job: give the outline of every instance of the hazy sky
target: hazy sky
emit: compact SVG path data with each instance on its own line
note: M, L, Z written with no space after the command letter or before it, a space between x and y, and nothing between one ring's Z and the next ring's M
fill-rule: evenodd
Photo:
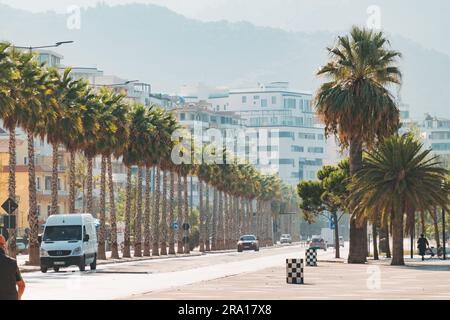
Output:
M0 0L0 1L14 7L34 11L56 10L64 13L69 5L92 6L100 2L113 5L136 2L143 3L152 3L164 6L188 17L206 21L224 20L233 21L248 21L257 25L264 26L276 27L294 31L336 31L347 30L350 24L364 24L367 20L367 8L371 5L377 5L381 10L381 24L387 31L405 36L418 42L427 47L450 54L450 42L446 41L450 27L450 0L434 0L430 1L416 0L276 0L108 0L104 1L92 0Z

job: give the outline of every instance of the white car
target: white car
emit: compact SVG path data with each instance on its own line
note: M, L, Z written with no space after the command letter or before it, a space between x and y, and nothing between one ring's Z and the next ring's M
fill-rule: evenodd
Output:
M61 267L78 266L81 271L85 271L86 265L90 265L91 270L96 270L98 246L95 221L91 214L68 214L66 215L52 215L47 219L41 241L40 253L41 259L41 272L46 273L49 268L53 268L56 273Z
M290 234L283 234L282 236L281 234L280 240L280 244L282 244L286 243L291 244L292 242L292 238Z

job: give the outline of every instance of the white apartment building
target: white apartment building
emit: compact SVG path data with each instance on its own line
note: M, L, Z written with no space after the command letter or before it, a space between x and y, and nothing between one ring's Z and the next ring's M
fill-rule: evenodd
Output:
M424 146L427 148L431 148L434 155L440 156L444 164L448 167L450 166L450 119L433 117L427 113L421 125L421 130L424 141Z
M327 148L324 133L324 128L317 120L311 104L312 94L308 92L290 89L288 82L274 82L252 88L224 90L223 88L209 94L207 101L211 103L213 110L223 112L233 112L245 119L247 128L258 129L266 129L270 132L270 136L278 141L277 145L268 146L258 143L259 151L270 149L276 152L277 156L270 159L270 166L258 165L262 171L268 170L273 171L275 167L277 172L285 183L295 185L301 180L316 180L317 172L325 162ZM190 97L196 97L192 93Z

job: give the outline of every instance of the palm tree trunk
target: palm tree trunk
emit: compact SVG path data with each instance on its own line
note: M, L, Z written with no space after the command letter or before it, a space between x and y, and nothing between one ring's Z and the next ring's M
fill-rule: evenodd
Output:
M134 223L135 236L134 247L134 257L142 257L142 192L143 174L142 169L139 165L138 170L138 175L136 189L136 213Z
M9 198L15 201L16 199L16 175L15 177L16 169L16 139L15 126L10 129L9 146L9 169L8 190ZM16 229L8 229L9 239L9 249L8 247L9 254L12 258L16 258ZM9 214L16 215L17 210Z
M53 215L59 213L57 212L58 200L58 145L56 142L54 145L53 143L52 164L52 168L51 189L51 207L50 214Z
M102 155L101 158L101 171L100 194L100 225L98 235L98 260L106 260L106 250L105 246L106 238L106 183L106 156Z
M203 200L203 182L199 179L198 178L199 190L199 200L200 220L200 239L199 237L200 252L205 252L205 228L204 223L205 217L204 219Z
M178 254L182 254L184 252L183 247L183 213L182 209L183 209L182 203L183 205L182 192L182 178L180 174L178 172L177 177L177 219L178 223L177 242L177 252Z
M174 191L174 172L170 170L169 175L170 179L169 190L169 255L174 255L175 253L175 231L173 227L174 219L175 200Z
M29 194L29 207L28 220L30 229L29 238L29 264L33 266L40 266L40 257L38 235L39 229L39 225L37 211L36 179L35 172L35 163L34 140L34 136L29 130L27 134L28 146L28 160Z
M166 170L162 170L162 179L163 177L162 186L162 200L161 221L161 255L167 255L167 232L168 234L167 225L167 174Z
M75 192L76 186L75 173L76 157L76 153L72 150L70 153L69 175L69 213L75 213L75 204L76 198L75 200L76 194L76 190Z
M209 195L210 192L208 183L205 183L205 191L206 195L205 200L205 229L204 227L205 233L205 251L209 252L210 250L211 252L210 243L210 221L211 216L210 212Z
M123 257L126 258L130 258L131 256L130 248L131 244L130 238L131 218L131 200L132 178L132 171L131 166L127 166L127 175L126 194L125 217L125 223L124 242Z
M160 172L160 168L157 164L155 172L155 181L156 185L155 188L155 192L154 209L152 213L152 223L153 235L152 256L159 256L160 238L160 231L159 227L160 219L159 220L160 214L159 206L161 193L160 186L161 181Z
M426 233L426 228L425 217L424 210L422 210L420 211L421 227L421 233L424 234Z
M145 196L144 219L144 246L143 255L147 257L150 256L151 242L150 222L151 214L151 209L150 211L151 203L151 197L150 193L151 187L151 172L148 166L145 169Z
M378 235L378 231L377 226L378 222L378 218L376 216L375 220L372 225L372 238L374 250L374 252L373 256L374 260L379 260L379 255L377 243Z
M230 196L227 192L224 195L224 221L223 225L224 243L224 249L228 249L228 247L230 244Z
M403 231L403 213L395 213L393 217L393 255L391 265L396 266L400 265L404 265L404 257L403 242L404 238Z
M437 208L434 208L434 211L430 211L430 213L432 217L434 228L434 235L436 243L437 248L440 248L441 245L440 240L439 228L437 216Z
M217 202L218 192L216 188L213 188L213 207L212 212L211 231L211 251L216 251L217 249Z
M253 202L250 198L249 200L249 227L250 233L255 234L256 234L256 232L254 228L253 210Z
M184 223L189 224L189 213L188 194L188 185L187 176L183 176L184 190ZM189 241L184 241L184 253L189 255L190 251ZM185 230L184 234L186 238L184 239L188 239L190 234L189 230Z
M224 233L223 226L224 208L223 203L223 199L224 195L222 191L221 190L217 191L219 192L218 196L219 196L218 202L217 223L217 231L216 246L216 250L222 250L223 248L223 231Z
M348 259L348 263L355 264L362 264L366 262L367 252L367 235L365 231L364 225L357 224L356 218L352 212L352 217L350 221L350 246ZM358 137L353 137L350 142L350 175L352 176L361 168L362 164L362 143ZM352 207L349 211L353 212Z
M93 208L93 157L89 156L87 158L88 165L87 166L87 212L94 215Z
M113 179L112 165L111 156L107 156L107 161L108 181L109 191L110 216L111 234L111 259L119 259L119 253L117 237L117 222L115 202L114 188Z

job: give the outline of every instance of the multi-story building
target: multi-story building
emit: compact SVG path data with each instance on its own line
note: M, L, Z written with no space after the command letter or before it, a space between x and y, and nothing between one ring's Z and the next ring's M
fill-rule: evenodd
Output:
M15 173L16 179L16 201L18 202L17 219L17 226L21 236L28 225L29 199L28 184L29 186L28 163L28 144L25 136L18 136L16 139L16 169ZM41 226L45 221L50 213L51 197L52 158L41 151L40 147L45 145L39 141L35 144L35 151L36 155L35 162L35 166L37 197L37 212ZM58 211L62 213L67 213L68 207L68 177L66 170L69 158L61 151L58 166ZM0 197L1 201L7 200L8 196L9 158L9 143L8 139L0 139Z
M421 129L422 137L424 140L424 147L432 149L432 153L439 156L446 167L450 167L450 119L433 117L427 113L421 125Z
M247 89L237 89L227 90L223 88L209 93L207 100L211 105L213 110L217 112L232 112L246 120L246 127L250 129L266 129L270 132L268 136L275 136L278 145L266 146L258 140L259 151L269 149L276 152L277 156L270 159L270 165L260 165L257 159L256 164L262 171L275 169L284 182L295 186L299 180L315 180L317 172L324 163L326 156L326 143L323 128L315 116L311 103L312 97L311 93L297 90L290 89L288 82L276 82ZM205 93L204 87L199 94L191 89L191 93L186 96L191 100L199 99ZM185 86L184 91L188 93Z

